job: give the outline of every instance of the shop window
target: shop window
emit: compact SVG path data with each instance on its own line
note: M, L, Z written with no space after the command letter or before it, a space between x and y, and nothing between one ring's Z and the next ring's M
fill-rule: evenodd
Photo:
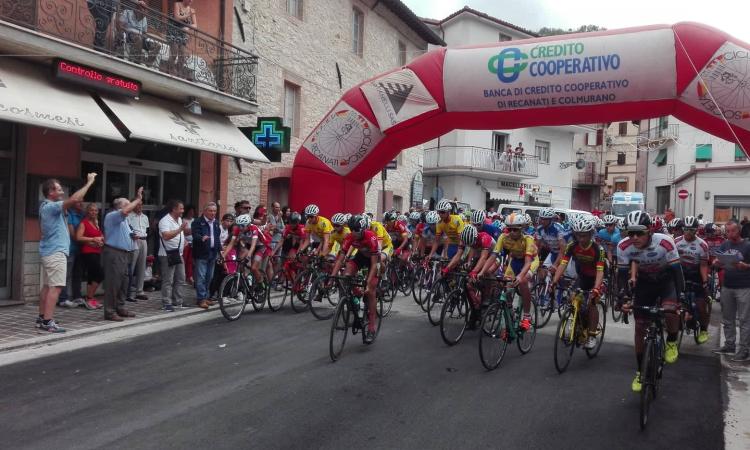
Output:
M303 0L287 0L287 13L292 16L302 21L303 5Z
M287 126L291 129L294 136L299 136L300 104L300 98L301 92L300 87L289 82L284 82L284 102L283 121L285 126Z
M187 174L167 171L165 171L163 181L164 189L163 204L171 200L175 200L188 201L188 183Z
M695 161L698 162L712 162L712 144L696 144L696 148Z
M399 40L398 43L398 66L402 66L406 65L407 59L407 48L405 43Z
M550 160L550 143L546 141L536 140L535 143L535 156L539 157L539 162L549 164Z
M352 52L357 55L361 57L363 56L364 26L364 15L362 11L355 7L353 8L352 23Z
M737 144L735 144L735 153L734 160L737 162L747 161L747 157L741 147Z
M160 189L159 176L158 174L154 175L141 173L135 173L135 185L136 189L139 187L143 187L143 205L160 205Z

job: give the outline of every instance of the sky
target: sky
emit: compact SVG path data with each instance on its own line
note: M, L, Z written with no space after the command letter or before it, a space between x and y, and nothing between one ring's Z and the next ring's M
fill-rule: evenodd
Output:
M575 29L583 25L596 25L610 29L657 24L672 24L684 21L700 22L722 30L745 42L750 43L750 0L727 0L710 2L690 0L630 0L615 2L606 0L402 0L417 16L435 19L442 19L465 6L467 6L518 26L534 31L544 26L554 28Z

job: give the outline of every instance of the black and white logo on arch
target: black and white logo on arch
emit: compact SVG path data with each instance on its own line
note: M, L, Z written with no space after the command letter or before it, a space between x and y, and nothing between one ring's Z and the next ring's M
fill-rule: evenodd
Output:
M369 82L360 87L371 107L381 130L386 130L400 123L430 111L437 109L438 105L416 74L411 69L403 69L385 75Z

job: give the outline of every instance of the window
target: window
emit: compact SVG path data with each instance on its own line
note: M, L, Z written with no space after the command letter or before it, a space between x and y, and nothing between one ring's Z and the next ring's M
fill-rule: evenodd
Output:
M549 164L550 160L550 143L545 141L535 140L535 156L539 157L539 162Z
M508 141L508 135L501 133L493 133L492 148L497 151L502 152L505 150L506 144Z
M660 117L659 120L659 128L661 129L665 129L667 128L669 124L668 117L664 116L666 117Z
M737 162L743 161L747 161L747 157L740 146L737 143L735 146L735 155L734 160Z
M655 188L656 192L656 214L663 214L669 206L669 201L671 190L671 186L661 186Z
M626 153L622 152L618 152L617 159L617 165L625 165L626 163Z
M303 4L303 0L287 0L287 12L289 15L301 20L302 20Z
M363 56L364 25L364 14L357 7L353 8L352 33L352 52L359 56Z
M695 162L712 162L712 144L696 144L696 149Z
M622 136L626 136L628 132L628 122L622 122L620 123L619 124L619 135Z
M654 161L654 164L658 166L662 166L666 164L667 162L667 148L662 148L664 149L660 149Z
M284 82L284 98L283 119L284 125L290 127L291 131L294 136L299 136L300 104L300 87L288 82Z
M511 41L512 39L512 37L501 32L500 34L499 32L499 41L502 42Z
M405 43L401 41L398 41L398 66L402 66L406 65L407 59L407 48Z
M628 179L626 178L616 178L614 182L614 191L617 192L627 192L628 190Z

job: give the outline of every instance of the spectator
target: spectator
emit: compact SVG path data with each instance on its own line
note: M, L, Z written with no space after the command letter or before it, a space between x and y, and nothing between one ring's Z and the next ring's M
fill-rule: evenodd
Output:
M133 254L133 260L130 269L130 274L128 294L126 300L134 302L138 300L145 300L149 297L145 296L143 287L146 267L146 260L148 253L148 240L149 218L143 212L143 203L137 205L133 212L128 215L127 221L135 237L136 248Z
M39 251L41 262L42 287L40 291L39 314L36 323L40 329L53 333L66 332L64 328L58 326L53 318L55 307L62 288L66 285L67 257L70 250L70 236L65 217L66 212L76 202L80 202L94 182L97 174L89 173L85 185L66 200L62 200L64 193L59 181L55 179L48 179L42 185L42 192L45 197L39 208L39 217L41 232Z
M148 21L145 14L147 6L145 0L137 0L133 8L125 8L118 21L118 27L121 34L118 38L118 45L124 56L124 52L126 45L128 48L127 56L132 60L138 63L144 62L149 64L153 63L156 56L151 47L153 43L147 39L148 25Z
M226 274L224 261L217 257L215 270L211 285L210 293L213 298L218 298L218 291L221 283ZM226 247L226 243L231 234L230 231L234 222L234 216L230 213L226 213L222 218L220 229L220 240L222 247L221 246L222 255Z
M81 291L81 282L82 262L80 256L80 249L76 239L76 230L83 217L82 201L78 201L68 210L67 219L67 225L71 241L69 254L67 259L66 282L65 288L61 291L58 302L58 306L67 307L85 306Z
M101 263L102 248L105 242L102 231L100 229L98 216L99 210L96 204L92 202L87 205L86 212L86 216L81 222L76 231L76 239L81 245L81 257L83 265L87 273L87 292L85 302L86 309L99 309L103 307L95 298L95 294L99 285L104 280L104 275Z
M523 145L520 141L514 151L514 171L524 170L525 166L525 148L524 150Z
M739 224L733 220L726 223L727 240L719 246L718 257L713 264L724 268L724 278L721 290L721 300L722 320L725 344L715 352L725 354L734 354L732 361L739 362L746 362L750 360L750 243L741 238ZM736 343L736 322L739 318L739 341ZM727 263L727 259L733 259L732 265Z
M741 237L744 239L750 239L750 221L747 220L747 215L745 218L745 223L742 225L741 230Z
M185 264L185 269L186 283L190 285L194 285L193 274L192 242L192 234L186 232L185 238L186 244L184 247L183 259ZM183 215L183 220L188 228L191 228L193 222L195 217L195 208L191 205L186 205Z
M93 45L96 50L101 51L106 51L105 47L106 33L119 0L87 0L87 6L94 20L94 25L95 29Z
M511 170L512 166L513 156L513 148L511 144L507 144L504 156L504 170L508 171Z
M184 235L190 234L191 230L181 218L184 211L184 203L172 199L167 206L168 213L159 221L158 227L161 244L158 251L161 271L161 289L163 309L170 312L176 307L183 308L183 298L182 286L185 282L185 270L183 256L185 242Z
M104 242L105 246L102 253L105 272L104 319L119 322L128 317L135 317L135 314L129 311L124 307L129 285L129 275L132 259L136 246L132 232L127 222L127 217L142 201L143 187L139 187L135 198L132 202L125 198L118 198L113 201L114 210L106 214L104 221Z
M272 211L268 218L268 223L270 227L272 227L270 231L272 235L272 241L271 245L274 253L280 242L282 237L283 228L285 223L283 219L280 203L276 202L272 202Z
M289 219L291 215L291 210L289 206L283 206L281 210L282 214L282 220L284 224L288 224L289 223Z
M235 211L235 217L236 217L242 214L248 214L251 208L250 202L246 200L242 200L235 203L234 207Z
M187 74L185 69L185 51L188 41L188 37L187 32L192 28L197 30L197 18L196 11L192 6L192 0L182 0L174 3L173 10L173 14L170 20L168 27L167 39L170 45L170 60L171 66L170 73L185 78Z
M216 219L217 211L217 203L211 202L204 207L203 215L192 222L191 231L193 242L192 256L193 256L195 286L197 294L197 303L199 307L206 309L215 303L209 299L210 288L217 257L221 249L221 228Z

